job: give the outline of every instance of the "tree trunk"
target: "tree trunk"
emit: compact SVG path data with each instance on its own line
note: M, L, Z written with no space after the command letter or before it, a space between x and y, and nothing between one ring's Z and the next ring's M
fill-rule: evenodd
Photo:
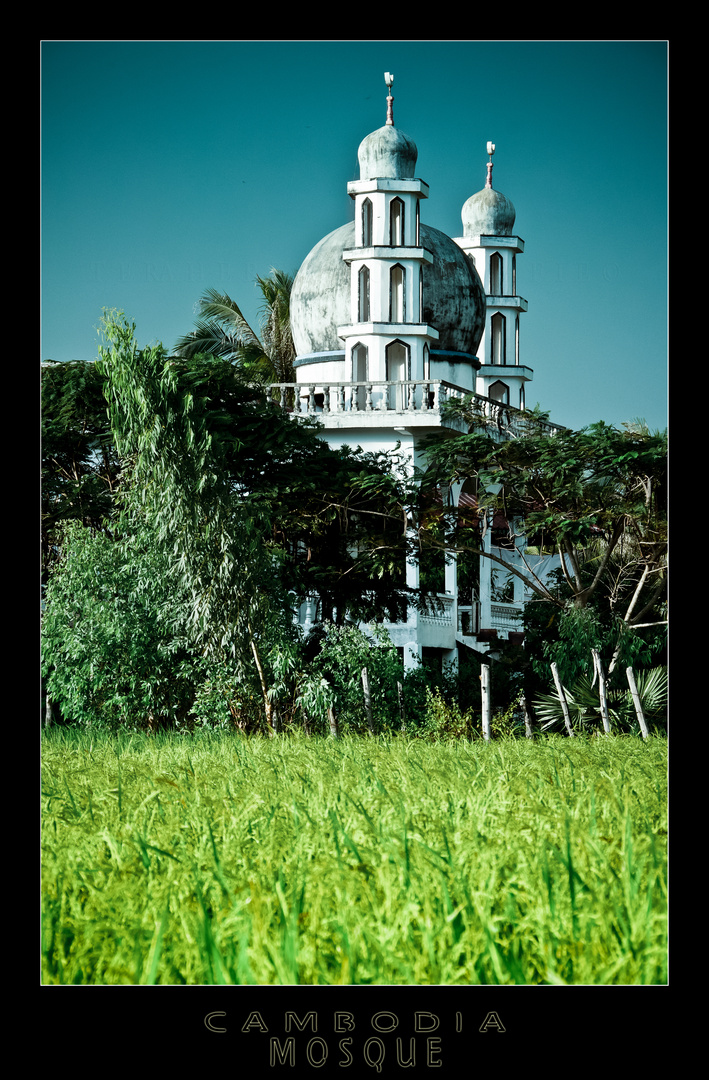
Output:
M602 668L600 657L597 650L591 650L594 663L595 670L599 680L599 696L601 712L604 730L609 735L611 731L607 703L605 677Z
M531 740L533 737L533 731L531 723L531 719L527 704L526 697L522 697L521 705L523 709L525 725L525 736Z
M368 677L367 669L363 667L361 675L363 686L368 726L370 735L374 735L374 729L370 687Z
M552 663L551 668L554 680L560 700L566 728L570 737L576 737L571 724L569 711L563 687L560 680L556 663Z
M490 668L488 664L483 664L481 668L481 686L482 708L482 728L483 736L486 741L490 741L491 717L490 680Z
M644 739L648 739L649 733L643 711L641 702L632 667L626 668L626 674L642 734Z
M277 731L274 725L274 714L273 705L268 696L268 689L264 671L255 641L251 635L250 642L252 651L256 665L262 690L266 721L269 732L269 734L273 734Z

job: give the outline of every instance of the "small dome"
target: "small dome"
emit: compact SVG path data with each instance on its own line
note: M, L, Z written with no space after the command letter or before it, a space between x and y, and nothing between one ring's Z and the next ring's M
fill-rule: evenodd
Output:
M351 222L330 233L317 244L306 258L296 276L291 295L291 325L297 356L343 351L344 343L337 333L337 327L351 324L351 286L350 269L342 256L343 251L355 247L355 225ZM475 356L484 330L486 300L483 286L472 261L451 238L432 227L420 224L420 244L433 254L433 262L424 266L424 319L440 333L433 351L450 351Z
M464 229L464 236L486 235L491 236L505 236L512 235L516 214L514 206L508 198L491 187L486 187L469 198L463 206L461 215Z
M414 141L394 126L388 124L367 135L360 145L358 152L361 180L384 178L407 179L414 178L418 152Z

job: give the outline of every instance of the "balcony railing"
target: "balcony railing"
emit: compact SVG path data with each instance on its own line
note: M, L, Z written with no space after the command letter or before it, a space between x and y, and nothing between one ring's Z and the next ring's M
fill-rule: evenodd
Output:
M505 635L511 631L520 631L524 628L521 617L522 613L522 609L519 605L494 602L491 605L491 621L492 627Z
M380 412L429 413L439 415L452 405L460 417L492 429L502 437L519 437L527 433L531 414L469 391L443 380L407 380L402 381L340 381L328 383L274 383L269 386L269 396L286 411L296 415L325 417L330 414L370 414ZM561 430L561 426L544 421L534 420L548 435Z
M439 413L444 405L451 400L462 400L470 393L464 389L441 380L408 380L404 381L377 381L337 382L328 384L284 383L273 383L269 388L272 399L278 401L285 410L300 415L320 415L332 413L368 413L380 411L413 412L429 411Z
M438 594L434 603L431 609L427 611L422 611L419 615L419 619L421 624L445 627L451 627L453 624L453 619L454 601L452 596L445 594Z

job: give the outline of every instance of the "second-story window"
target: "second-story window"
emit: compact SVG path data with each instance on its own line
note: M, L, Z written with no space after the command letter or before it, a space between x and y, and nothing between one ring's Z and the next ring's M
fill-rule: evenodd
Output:
M362 206L362 245L367 247L372 245L372 202L368 199L364 199Z
M490 263L490 295L503 295L503 289L502 282L503 278L502 271L502 259L498 252L491 254Z
M492 364L505 364L505 317L498 312L493 315L491 319L491 360Z
M405 272L404 268L397 264L391 268L390 277L390 322L401 323L405 321Z
M370 292L369 283L370 275L368 267L364 266L360 269L358 276L358 322L368 322L370 318Z
M395 197L390 204L390 244L393 246L402 246L404 243L404 205L401 199Z

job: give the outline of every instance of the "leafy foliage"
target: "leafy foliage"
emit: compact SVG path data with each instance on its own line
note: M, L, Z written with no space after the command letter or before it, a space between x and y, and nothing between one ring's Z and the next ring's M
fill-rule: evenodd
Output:
M49 361L41 367L42 525L42 550L44 567L48 566L53 556L57 525L68 520L78 520L91 529L107 529L120 471L120 462L114 448L103 390L103 379L95 365L77 362L59 364Z
M667 433L651 433L641 421L626 425L620 430L600 422L580 431L550 430L543 415L529 414L519 428L503 437L489 429L467 404L454 406L471 424L467 435L428 440L426 480L442 489L459 482L475 485L477 506L448 510L440 545L464 553L475 552L522 580L531 598L525 609L526 671L535 680L548 681L548 662L555 660L570 683L587 671L591 647L602 650L610 675L625 662L657 663L662 654L666 621L667 537L666 505ZM486 551L481 539L493 516L509 523L510 531L526 539L521 556L512 564L494 544ZM558 570L549 574L544 556L556 556Z
M64 720L74 723L153 730L184 725L192 703L194 682L204 674L201 660L191 647L186 633L186 598L168 577L164 553L145 532L116 540L104 532L93 532L77 522L67 522L60 531L57 557L50 570L42 629L43 647L43 670L50 698L59 703Z
M639 575L651 576L654 587L643 608L632 611L633 621L641 621L663 594L666 571L666 436L631 424L622 431L600 422L580 431L561 429L552 434L530 418L522 436L500 440L474 427L468 435L428 441L429 476L443 488L457 481L476 481L480 510L500 510L508 520L521 517L529 546L559 555L563 576L577 607L586 606L603 585L610 589L610 558L623 550L635 571L621 587L617 581L612 597L615 607L632 599ZM558 598L527 568L524 580L534 594L562 606L565 601ZM454 544L466 539L461 527L469 524L469 519L457 513L450 522L448 539Z
M114 516L104 519L117 545L112 552L70 530L62 539L62 555L48 600L53 612L45 621L45 669L65 715L88 717L91 703L104 714L104 697L69 693L68 654L61 646L61 621L71 620L72 568L82 564L84 603L89 603L95 579L113 559L118 578L111 578L110 591L120 607L174 637L173 649L187 647L203 667L191 666L193 710L189 721L252 728L255 682L268 728L273 729L296 709L295 685L286 668L302 666L293 610L309 595L320 593L324 616L366 618L399 612L405 604L406 585L387 572L394 561L405 561L405 487L392 475L391 456L330 449L306 422L295 424L284 411L251 386L229 360L200 357L189 361L169 357L161 345L138 349L133 326L120 314L108 313L104 320L105 341L92 374L110 416L115 460L121 463L121 486L113 498ZM164 584L165 595L140 591L130 571L131 552L144 543L158 563L153 572ZM100 640L106 652L114 635L129 638L131 633L105 607L94 607L92 616L102 622ZM95 672L98 643L89 634L83 660ZM174 602L173 619L163 624L160 612L149 607ZM135 708L154 715L156 709L136 692ZM103 655L100 670L111 671L113 662ZM162 668L154 663L156 684Z
M668 691L667 668L663 666L637 673L636 681L643 713L647 721L664 729L666 722L666 714ZM591 727L602 728L600 698L591 678L585 675L576 681L570 689L563 688L573 726L580 730ZM612 728L619 732L626 732L636 729L637 717L630 690L615 689L608 693L608 711ZM534 703L535 712L543 730L562 725L564 721L560 697L557 692L538 696Z
M256 283L262 295L261 310L261 323L259 333L253 330L237 303L229 296L214 289L207 289L200 301L200 316L193 331L177 341L175 351L177 355L189 360L203 353L227 359L238 364L250 380L262 379L268 382L294 382L295 349L290 326L290 297L294 276L273 268L268 278L257 276Z

